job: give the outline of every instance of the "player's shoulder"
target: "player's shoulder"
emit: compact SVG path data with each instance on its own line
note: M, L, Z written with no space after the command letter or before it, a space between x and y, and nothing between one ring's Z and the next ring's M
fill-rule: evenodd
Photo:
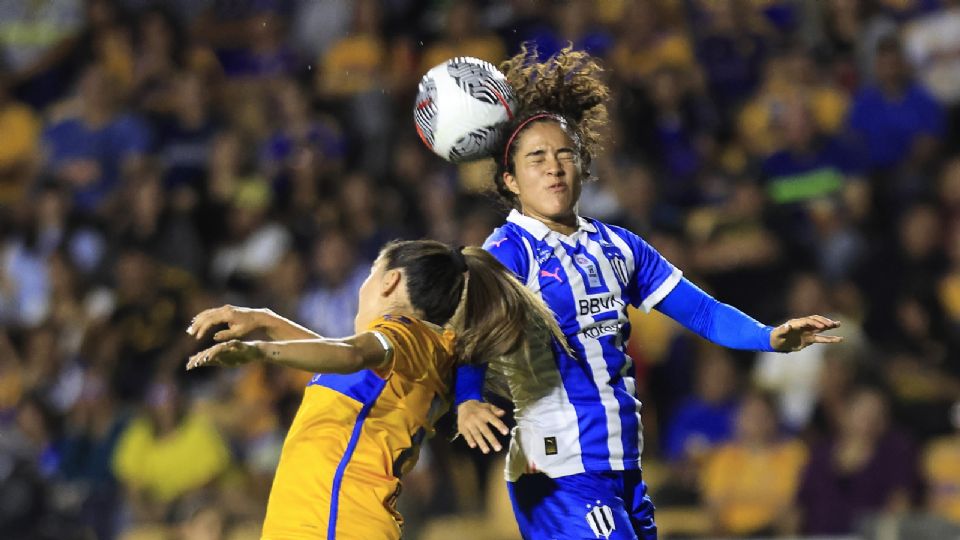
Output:
M628 244L632 247L645 244L642 238L637 234L632 231L621 226L605 222L592 218L586 218L586 220L596 228L601 237L609 241L615 241L615 238Z
M418 319L402 315L388 314L382 315L379 319L379 321L386 322L393 322L393 323L409 327L417 326L420 322Z
M414 317L392 314L385 314L371 323L368 330L384 332L391 341L400 340L429 341L443 341L445 333L443 328Z
M621 226L596 219L587 217L589 218L584 218L595 227L596 227L601 234L605 232L616 234L621 237L636 237L637 235L631 231Z
M522 234L516 225L508 222L493 230L484 242L483 249L493 252L495 250L512 250L523 249Z
M388 329L393 329L407 333L417 333L422 332L427 329L425 323L416 318L403 315L391 314L387 313L380 316L370 324L370 329L374 330L387 328Z

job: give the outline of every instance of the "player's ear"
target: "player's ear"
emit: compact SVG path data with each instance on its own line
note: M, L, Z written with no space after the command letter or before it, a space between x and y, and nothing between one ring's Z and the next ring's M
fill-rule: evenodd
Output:
M380 283L380 292L382 296L386 297L391 295L398 288L403 276L400 269L395 268L385 271L384 275Z
M515 194L515 195L519 195L520 190L518 184L514 175L508 172L503 172L503 181L508 190Z

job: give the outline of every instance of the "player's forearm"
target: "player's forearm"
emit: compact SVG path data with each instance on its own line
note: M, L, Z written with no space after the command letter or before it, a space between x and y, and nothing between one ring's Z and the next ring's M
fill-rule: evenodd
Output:
M319 338L302 340L264 341L252 342L260 351L264 361L315 373L352 373L365 369L379 369L387 366L393 351L382 335L378 337L376 332L365 332L348 338L338 339Z
M454 391L454 403L458 406L465 401L472 400L483 401L482 394L487 364L468 364L457 366L456 373Z
M319 339L323 337L296 323L277 314L270 310L261 310L258 315L258 321L261 327L267 334L269 339L277 341L284 340L302 340Z
M264 361L288 367L316 373L338 373L343 374L356 372L364 368L363 355L357 346L344 340L319 338L313 339L274 341L264 341L254 342L255 346L262 352Z
M768 351L774 350L770 342L770 334L774 328L762 324L735 308L717 301L684 278L655 308L699 335L717 344L734 349Z

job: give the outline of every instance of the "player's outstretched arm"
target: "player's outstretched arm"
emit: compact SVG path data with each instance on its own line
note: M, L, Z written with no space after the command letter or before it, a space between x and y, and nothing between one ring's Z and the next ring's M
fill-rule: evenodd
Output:
M506 412L488 403L472 399L461 402L457 409L457 423L458 431L464 438L470 448L479 448L485 454L489 453L491 448L495 451L500 451L502 448L497 437L491 428L497 429L501 434L505 435L509 432L506 424L500 419Z
M220 307L208 309L195 316L186 332L199 340L204 338L211 329L216 326L226 324L227 328L215 333L213 337L215 341L226 341L240 338L258 330L264 330L271 340L296 340L321 338L321 336L265 308L259 309L225 305Z
M734 349L764 351L794 352L816 343L832 344L842 341L842 337L820 335L825 331L839 327L840 323L819 315L815 315L794 319L776 327L764 325L732 306L718 302L684 277L669 294L655 307L700 336L720 345Z
M190 357L186 367L187 370L209 365L215 365L232 367L252 362L268 362L316 373L351 373L366 369L381 369L387 366L392 355L392 349L374 332L365 332L348 338L340 339L328 339L324 338L286 341L246 341L232 340L217 344Z

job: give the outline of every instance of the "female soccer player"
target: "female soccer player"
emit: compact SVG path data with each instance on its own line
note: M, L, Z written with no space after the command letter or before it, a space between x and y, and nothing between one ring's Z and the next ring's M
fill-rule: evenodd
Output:
M287 435L270 495L263 530L263 538L400 539L402 520L394 507L402 475L416 463L420 443L432 432L434 422L448 407L455 364L462 360L494 357L517 349L524 339L524 328L531 319L549 321L558 340L562 335L545 306L488 253L479 248L453 250L434 240L389 243L381 252L359 292L359 311L355 320L356 335L343 339L325 339L269 311L224 306L199 313L187 331L199 339L220 323L229 326L213 335L219 343L191 357L186 369L207 365L233 366L253 361L270 362L318 373L309 383L299 410ZM235 339L256 330L264 330L273 341L239 341Z
M598 63L588 54L567 49L542 63L527 49L500 66L519 96L519 110L494 155L498 168L494 180L498 192L513 208L505 224L491 234L484 246L552 309L574 355L540 346L521 368L506 372L514 404L516 421L507 460L508 488L521 533L526 540L559 538L656 539L653 508L639 470L642 445L640 407L625 346L629 333L627 306L659 310L702 336L726 347L756 350L795 351L814 343L836 343L842 338L819 334L840 324L818 315L791 320L774 328L759 323L730 305L719 303L690 282L645 241L630 231L577 215L577 204L606 116L605 101L608 96ZM481 401L484 365L457 368L458 429L471 447L500 449L490 425L506 433L501 410Z

